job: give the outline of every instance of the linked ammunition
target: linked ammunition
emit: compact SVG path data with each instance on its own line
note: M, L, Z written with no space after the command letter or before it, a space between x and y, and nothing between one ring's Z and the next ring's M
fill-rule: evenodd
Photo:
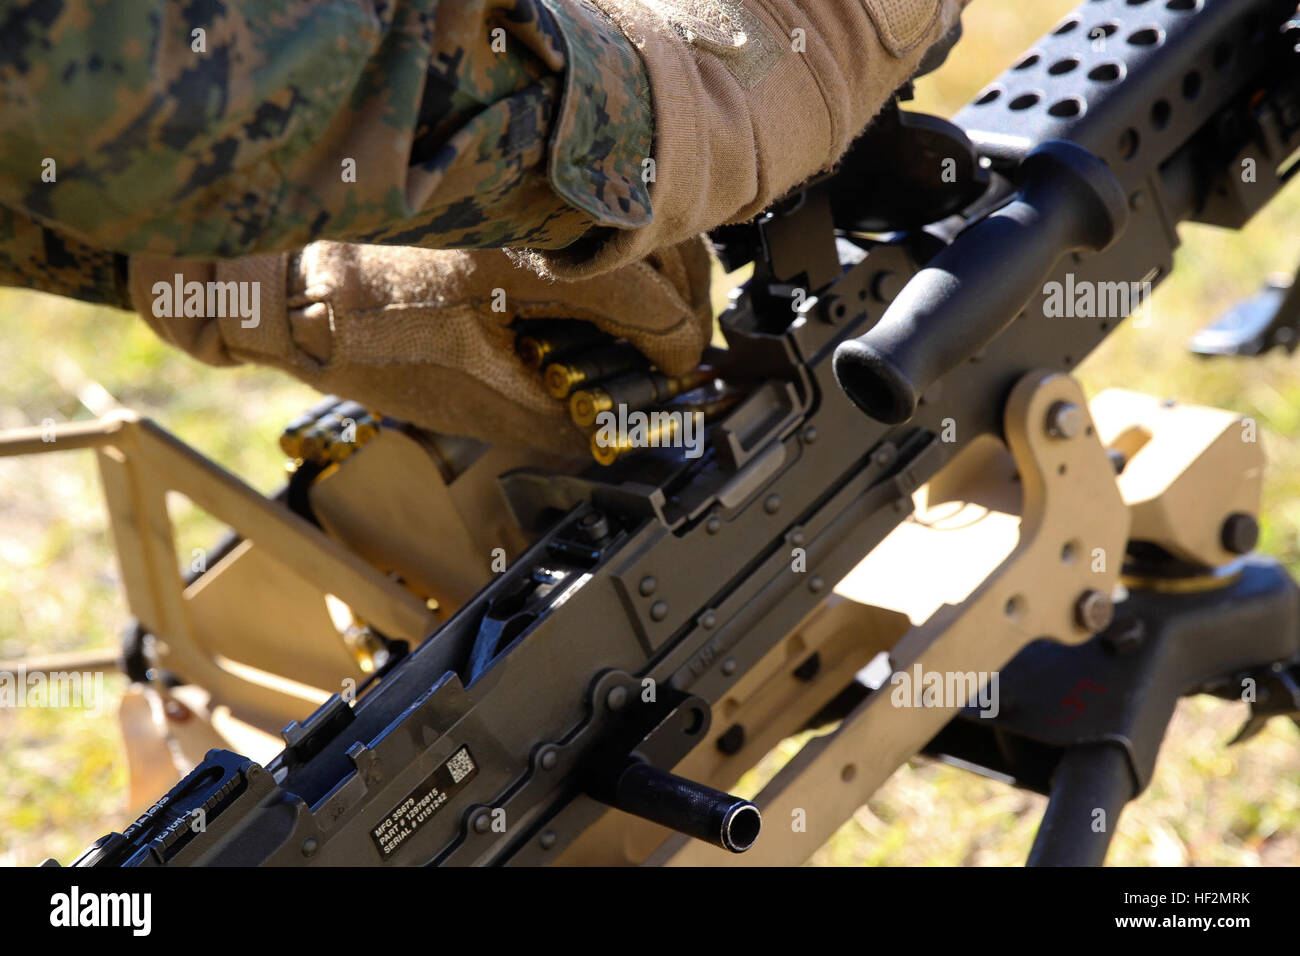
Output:
M692 415L690 411L646 413L646 424L640 434L633 436L623 429L615 429L612 441L604 429L598 430L591 436L590 449L595 462L607 467L626 454L650 448L673 446L682 430L684 415Z
M549 393L557 399L566 399L574 389L586 383L595 382L634 371L647 371L649 361L630 345L618 344L590 349L563 360L546 365L543 373L545 385Z
M280 446L289 458L302 458L301 441L303 434L313 426L322 417L330 412L341 401L337 396L329 395L286 424L279 440Z
M663 404L682 394L712 381L716 373L710 367L702 367L677 377L669 377L657 372L637 372L574 391L569 397L569 407L572 420L580 427L592 427L601 412L613 411L619 405L640 409Z
M608 341L608 337L593 325L585 322L572 321L560 323L527 322L528 332L521 331L516 335L515 344L516 352L529 368L538 369L566 354L595 346Z
M289 423L280 439L281 448L291 457L320 464L341 461L348 457L362 444L374 437L378 430L377 416L355 401L341 401L333 396L329 403L319 403Z

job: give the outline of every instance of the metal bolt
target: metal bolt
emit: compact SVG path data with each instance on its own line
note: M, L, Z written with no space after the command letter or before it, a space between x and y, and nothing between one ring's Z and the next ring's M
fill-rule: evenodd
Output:
M606 706L612 711L619 711L624 707L627 701L628 693L626 687L620 685L613 688L609 691L606 697Z
M485 809L476 815L473 820L473 828L478 834L483 834L489 831L491 824L490 814Z
M709 535L717 534L721 528L722 524L720 518L713 516L706 521L706 530Z
M558 837L553 830L546 830L539 836L539 844L542 849L548 850L554 846Z
M546 745L540 752L538 758L538 763L541 768L548 771L554 769L558 763L558 751L553 745Z
M738 723L728 728L723 734L718 737L716 744L719 751L729 756L738 753L745 743L745 732L743 726Z
M639 591L642 596L650 596L656 590L657 584L656 578L652 575L646 575L639 583Z
M669 607L666 601L661 600L654 602L650 609L650 616L653 621L660 622L664 620L667 616L669 611Z
M818 429L814 425L809 425L804 430L802 434L803 440L806 444L810 444L815 443L819 436Z
M819 593L824 589L825 585L824 578L819 574L814 574L808 582L808 588L814 594Z
M879 302L886 303L892 301L902 289L903 284L903 275L888 271L882 271L874 277L872 285L872 293Z
M306 857L311 857L318 851L319 844L316 838L312 837L308 837L302 844L302 854Z
M781 497L777 494L771 494L764 500L764 508L767 513L774 514L779 511L781 504Z
M715 612L711 610L704 612L700 619L700 623L704 628L709 629L713 628L716 625L717 619Z
M737 661L733 658L727 658L721 666L721 670L724 676L731 676L737 669Z
M1245 554L1254 549L1258 542L1260 529L1257 520L1250 514L1237 512L1229 515L1223 523L1220 536L1222 545L1228 552L1239 555Z
M1058 401L1051 406L1047 414L1046 427L1048 434L1055 438L1062 439L1072 439L1078 436L1083 430L1085 426L1085 416L1083 410L1077 405L1071 402L1063 401Z
M1088 589L1081 594L1076 603L1075 614L1078 625L1093 634L1103 630L1111 623L1114 613L1113 604L1109 596L1095 589Z
M802 546L806 539L803 529L796 527L790 533L789 539L792 544L796 546Z
M609 532L608 522L604 515L598 512L589 512L579 521L579 532L591 543L596 543L608 536Z

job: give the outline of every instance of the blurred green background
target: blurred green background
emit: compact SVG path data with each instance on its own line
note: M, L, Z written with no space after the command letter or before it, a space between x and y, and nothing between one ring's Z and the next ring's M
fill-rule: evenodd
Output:
M0 290L0 429L85 418L108 396L161 424L264 492L277 486L284 474L276 439L283 423L312 400L312 391L277 373L248 368L221 370L205 367L159 342L142 322L130 315L20 290ZM1300 192L1285 194L1240 234L1186 226L1174 276L1156 294L1148 327L1118 330L1085 364L1080 374L1089 392L1118 385L1239 411L1259 421L1269 461L1261 548L1300 572L1300 368L1286 355L1206 363L1191 358L1182 347L1196 328L1254 290L1273 272L1290 272L1300 260ZM1230 750L1224 746L1244 718L1246 706L1196 698L1179 706L1152 784L1123 814L1108 863L1144 865L1296 865L1300 859L1300 729L1276 720L1260 737ZM26 459L0 459L0 660L58 651L115 647L126 616L91 454L67 452ZM115 720L74 711L0 708L0 864L33 864L50 855L66 863L99 835L121 826L127 774ZM1023 863L1044 805L1044 799L922 759L896 773L814 859L821 864L1002 865ZM1067 0L1039 0L1034 4L979 0L965 13L966 37L942 70L920 82L915 108L950 116L1076 4ZM217 531L202 514L179 513L181 543L210 544ZM126 682L111 675L106 682L112 707ZM716 298L726 300L723 277Z

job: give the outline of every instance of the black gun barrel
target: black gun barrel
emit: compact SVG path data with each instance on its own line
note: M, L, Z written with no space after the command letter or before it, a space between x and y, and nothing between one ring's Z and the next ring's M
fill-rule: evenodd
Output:
M1041 289L1056 262L1066 253L1103 250L1125 229L1129 210L1123 188L1106 164L1081 146L1065 140L1048 140L1027 156L1021 167L1022 189L1009 203L960 234L904 287L872 330L837 347L832 364L837 382L855 404L872 418L890 425L910 420L924 392L943 375L978 352L1008 326Z
M634 761L620 774L614 787L612 806L734 853L745 852L755 843L761 828L761 814L752 802L677 776L640 761Z

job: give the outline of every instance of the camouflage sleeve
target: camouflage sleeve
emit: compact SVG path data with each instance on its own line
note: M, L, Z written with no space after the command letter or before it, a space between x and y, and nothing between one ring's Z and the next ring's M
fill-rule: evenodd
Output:
M0 11L0 222L0 281L122 305L122 255L133 253L224 258L300 247L317 238L441 247L566 247L596 227L637 227L650 221L649 194L640 174L653 134L648 82L636 49L590 0L202 0L22 0Z

